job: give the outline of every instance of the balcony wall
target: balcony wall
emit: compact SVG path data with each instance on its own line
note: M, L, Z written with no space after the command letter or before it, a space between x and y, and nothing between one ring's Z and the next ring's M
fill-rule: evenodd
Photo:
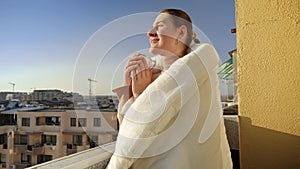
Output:
M300 89L300 50L299 46L300 42L300 0L281 0L277 1L251 0L236 0L236 27L238 62L239 108L240 142L241 168L270 168L274 169L291 168L300 168L300 109L299 103Z
M42 146L37 147L33 146L29 149L28 147L26 153L32 155L44 154L45 152L45 148L46 147Z
M21 162L23 163L16 163L14 164L16 168L17 169L22 169L28 166L30 166L30 163L26 162Z
M57 146L53 145L44 145L44 153L47 154L52 155L56 154L56 150Z
M103 146L90 149L74 154L57 159L37 165L27 168L28 169L41 169L56 168L75 169L105 169L106 166L112 154L110 152L114 152L115 142L113 142L103 145Z

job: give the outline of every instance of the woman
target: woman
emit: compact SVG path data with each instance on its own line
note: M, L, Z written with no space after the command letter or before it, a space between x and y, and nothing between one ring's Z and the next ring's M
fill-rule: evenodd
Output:
M152 74L152 69L148 68L145 58L141 55L137 54L131 57L128 62L125 71L125 87L115 90L120 100L119 109L119 118L122 123L116 145L116 149L107 168L141 168L145 169L152 168L174 169L179 168L203 168L207 169L220 168L232 168L229 148L225 133L225 128L221 117L222 113L216 73L215 69L218 63L218 58L214 49L210 46L206 44L198 45L192 49L190 46L193 38L192 23L191 19L184 11L176 9L167 9L160 12L148 34L150 42L150 52L156 55L160 55L163 60L163 70ZM196 43L200 42L194 38ZM123 117L126 112L126 114L123 121Z
M163 60L163 70L167 70L172 63L177 59L189 53L192 40L196 43L200 43L197 37L193 32L192 27L192 22L189 16L183 11L176 9L166 9L159 12L162 14L169 14L174 16L170 20L168 15L159 15L156 19L152 28L148 33L150 43L150 47L149 52L157 55L161 55ZM124 73L124 86L113 90L117 94L120 101L118 115L119 122L121 123L124 115L124 111L121 111L125 102L133 96L132 100L137 97L146 87L160 75L161 71L156 72L152 74L152 69L145 69L147 64L143 55L137 54L129 58ZM136 72L140 72L136 77L131 79L132 71ZM141 83L143 84L136 84Z

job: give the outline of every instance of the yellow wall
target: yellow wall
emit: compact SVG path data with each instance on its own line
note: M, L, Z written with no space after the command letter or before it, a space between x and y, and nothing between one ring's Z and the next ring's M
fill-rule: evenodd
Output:
M238 63L239 104L240 122L240 140L241 168L300 168L300 61L300 0L236 0L236 16Z

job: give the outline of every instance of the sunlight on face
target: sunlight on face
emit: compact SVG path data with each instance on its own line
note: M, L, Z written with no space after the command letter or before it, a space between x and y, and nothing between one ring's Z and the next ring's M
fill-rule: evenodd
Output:
M176 45L177 37L177 29L174 24L173 25L172 19L170 14L162 13L157 16L157 17L154 22L152 27L149 31L148 34L150 43L150 47L149 52L154 54L165 55L171 54L176 52L177 44Z

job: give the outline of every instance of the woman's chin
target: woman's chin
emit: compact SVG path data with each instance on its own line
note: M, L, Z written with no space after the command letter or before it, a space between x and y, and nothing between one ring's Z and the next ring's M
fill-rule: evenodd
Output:
M149 50L149 52L155 55L161 55L162 54L162 50L158 48L152 47L150 47Z

